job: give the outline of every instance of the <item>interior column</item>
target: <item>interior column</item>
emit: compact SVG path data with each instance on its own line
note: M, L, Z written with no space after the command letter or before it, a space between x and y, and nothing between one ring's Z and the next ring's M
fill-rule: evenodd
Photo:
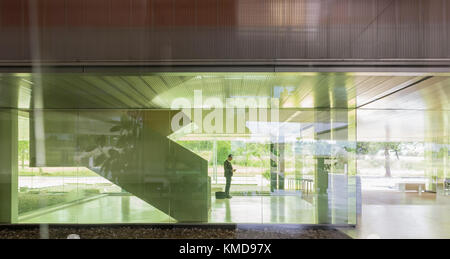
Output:
M8 224L17 222L18 214L18 110L6 109L4 110L0 110L0 224Z

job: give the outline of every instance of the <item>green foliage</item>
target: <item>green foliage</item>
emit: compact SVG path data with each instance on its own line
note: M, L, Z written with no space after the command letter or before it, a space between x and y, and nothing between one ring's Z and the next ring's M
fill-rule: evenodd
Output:
M231 152L234 156L233 164L238 166L268 168L270 163L269 152L269 145L264 143L241 143L241 145L233 146L232 150L232 141L221 141L223 140L217 142L217 161L219 166L225 161ZM211 167L215 161L212 161L213 155L213 141L178 141L178 143L186 148L208 160Z
M25 161L29 161L29 141L26 141L22 140L18 142L18 149L19 161L21 165L21 166L23 169L25 165Z
M19 193L19 204L18 208L19 214L35 210L46 207L55 205L66 202L68 197L68 193L60 193L56 194L36 191L32 191L24 193Z
M268 146L264 144L258 143L245 143L247 144L241 146L234 152L242 158L244 158L244 160L240 160L239 163L243 163L244 161L244 164L248 165L250 160L258 159L260 163L263 162L263 157L267 155L268 150Z
M36 168L26 168L24 169L20 169L19 172L19 176L46 176L57 177L64 176L73 177L75 176L80 177L93 176L97 176L96 174L91 171L87 169L81 168L64 168L64 170L50 171L47 169L51 169L49 168L39 168L37 171Z
M19 200L18 209L20 214L36 210L41 209L60 204L62 204L89 197L100 194L100 190L96 188L92 188L80 189L76 188L66 191L60 191L54 188L55 187L36 189L30 189L26 187L21 187L18 196L18 202Z
M87 141L80 141L80 143L88 142L88 145L80 145L82 150L85 152L96 152L94 156L94 166L101 166L101 172L106 174L111 173L111 176L123 172L130 170L130 167L134 165L138 155L136 141L138 141L142 133L142 120L138 113L124 113L116 124L110 128L110 132L118 134L116 136L110 137L104 135L96 136L94 140L90 139L90 135L83 138Z
M399 154L402 148L406 143L396 142L357 142L357 144L356 151L358 155L374 155L380 151L387 149L390 152L394 152L398 160L399 158ZM413 143L408 143L411 144Z
M225 161L230 153L231 153L231 142L229 141L217 141L217 157L219 165L220 163Z
M83 189L83 193L88 196L91 195L93 195L100 194L100 190L95 188L90 188L92 189Z
M269 145L264 143L238 142L223 140L219 140L216 142L217 148L217 162L219 167L222 167L224 162L230 153L234 155L233 165L243 167L252 167L260 169L262 171L270 167ZM214 156L214 143L211 139L206 141L177 141L179 144L202 157L208 161L209 166L213 166L214 162L213 160Z
M379 167L384 166L385 170L385 177L391 177L391 166L392 168L391 154L394 153L396 159L400 161L400 154L406 154L410 156L415 156L419 155L418 152L417 147L423 144L416 142L358 142L356 150L358 155L368 155L372 156L377 155L384 155L384 161L376 160L374 159L369 161L368 164L372 167ZM404 165L402 168L407 169Z
M265 170L263 174L262 174L265 179L269 181L271 180L271 174L270 170L266 170L266 172Z

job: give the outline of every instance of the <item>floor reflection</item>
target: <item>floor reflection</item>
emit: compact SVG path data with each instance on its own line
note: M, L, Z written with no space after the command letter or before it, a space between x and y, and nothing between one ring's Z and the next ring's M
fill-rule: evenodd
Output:
M175 221L163 212L135 197L126 195L127 196L105 196L97 199L82 203L76 204L66 207L55 208L44 213L30 218L22 219L18 218L20 223L84 223L88 224L119 223L170 223Z
M450 196L442 196L429 193L407 193L391 191L364 191L363 196L362 212L356 228L345 228L340 230L355 238L450 238ZM235 196L231 199L213 199L209 223L237 223L242 224L249 223L316 224L316 211L314 205L298 196ZM106 196L79 204L53 209L31 218L21 220L20 223L169 223L176 222L162 212L133 196Z
M19 223L134 223L173 223L176 221L152 206L133 196L121 195L114 195L112 196L105 196L82 203L75 203L69 206L62 206L53 208L32 217L22 217ZM278 223L315 224L315 209L313 205L303 199L299 196L235 196L231 199L218 199L213 198L210 216L209 223Z
M315 220L315 210L313 205L303 199L299 196L235 196L231 199L219 200L213 198L210 219L210 223L286 223L309 224L314 224Z
M388 191L363 191L362 213L359 219L357 227L353 229L343 229L340 230L354 238L450 238L450 196L437 195L433 193L427 193Z

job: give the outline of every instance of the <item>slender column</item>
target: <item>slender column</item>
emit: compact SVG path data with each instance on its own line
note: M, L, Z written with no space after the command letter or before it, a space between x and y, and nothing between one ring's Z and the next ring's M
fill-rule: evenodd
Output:
M18 216L18 139L18 111L16 110L6 109L8 110L0 110L0 224L16 223Z
M329 212L328 195L328 172L325 166L326 157L322 156L316 156L316 181L317 203L317 224L331 224L331 220Z
M275 192L273 191L277 190L277 178L278 172L277 155L278 157L277 148L277 144L273 142L270 145L270 186L271 192Z
M215 138L213 141L213 179L215 184L217 184L218 181L217 176L217 168L218 162L217 145L217 141Z
M330 180L329 195L331 208L332 224L349 224L349 198L355 195L355 187L352 183L351 179L352 177L348 175L348 169L349 159L348 152L344 152L344 144L350 147L349 142L349 112L341 110L330 110L331 127L330 130L331 135L330 139L334 141L337 144L333 144L339 151L330 153L330 163L331 161L329 176ZM353 214L357 212L352 209Z
M279 139L278 150L279 170L278 181L278 185L277 185L279 190L284 190L285 188L285 141L283 137L280 137Z
M329 168L326 163L330 160L330 148L327 140L330 140L331 136L331 130L326 126L330 121L330 111L315 111L315 123L316 121L315 129L316 149L315 158L316 162L315 169L315 191L317 195L317 224L331 224L331 212L329 206L328 188L329 184Z

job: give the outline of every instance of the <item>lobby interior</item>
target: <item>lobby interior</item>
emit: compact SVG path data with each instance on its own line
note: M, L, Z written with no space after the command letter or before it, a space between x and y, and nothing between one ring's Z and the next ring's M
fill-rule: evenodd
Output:
M169 224L186 222L205 224L288 224L292 227L311 224L332 225L354 238L449 238L450 228L449 163L450 75L443 73L311 73L216 72L116 73L3 73L0 78L2 126L2 142L17 147L17 153L11 156L9 188L13 194L9 200L3 199L1 204L10 211L12 224L100 224L119 223ZM224 189L223 162L230 152L234 155L233 165L238 170L233 177L230 199L215 199L215 193Z

